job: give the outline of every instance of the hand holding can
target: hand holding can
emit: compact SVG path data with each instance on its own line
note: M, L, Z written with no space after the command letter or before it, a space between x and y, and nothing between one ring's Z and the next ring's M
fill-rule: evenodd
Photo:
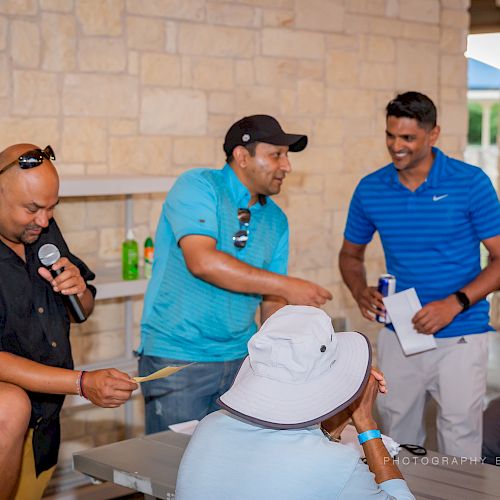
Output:
M390 296L396 292L396 276L389 274L382 274L379 278L377 291L384 297ZM376 321L385 324L389 324L391 321L389 316L387 312L376 315Z

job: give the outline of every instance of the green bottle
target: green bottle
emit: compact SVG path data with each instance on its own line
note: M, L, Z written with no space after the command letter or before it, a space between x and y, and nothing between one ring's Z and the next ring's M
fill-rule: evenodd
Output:
M132 229L127 230L126 238L122 245L122 276L123 280L135 280L139 278L139 266L138 268L139 259L138 244L134 237Z
M144 244L144 277L148 279L151 278L153 261L154 251L154 246L152 237L147 237Z

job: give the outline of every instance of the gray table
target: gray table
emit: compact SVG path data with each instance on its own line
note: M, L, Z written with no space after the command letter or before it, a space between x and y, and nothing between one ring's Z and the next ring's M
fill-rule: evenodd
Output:
M174 499L175 485L178 466L184 450L190 437L168 431L152 435L132 439L76 453L73 457L75 470L102 481L110 481L143 493L149 498ZM398 455L400 468L412 491L418 499L481 500L500 499L500 468L483 464L460 463L460 459L445 456L430 451L426 457L416 458L404 450Z
M73 465L74 469L95 479L111 482L144 493L147 498L157 498L173 500L178 467L185 448L191 437L170 431L159 433L127 440L76 453L73 456Z
M500 467L479 463L475 464L470 462L462 463L460 458L443 455L430 450L425 458L417 459L406 451L402 451L398 456L399 461L398 465L410 489L417 499L426 499L435 500L439 499L454 500L487 500L500 499Z

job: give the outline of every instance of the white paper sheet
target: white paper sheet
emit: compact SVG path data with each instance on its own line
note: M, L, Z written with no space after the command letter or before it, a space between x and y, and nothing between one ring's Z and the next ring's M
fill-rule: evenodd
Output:
M137 376L132 378L133 381L137 383L141 383L162 378L166 378L194 363L178 366L168 366L161 369L147 376Z
M199 422L199 420L189 420L191 421L187 421L175 424L170 425L169 428L170 429L175 432L188 435L192 435L197 426Z
M416 331L411 320L416 313L422 308L420 301L416 293L415 288L411 288L383 298L384 305L389 313L394 327L405 355L410 355L436 348L436 341L432 335L421 334Z

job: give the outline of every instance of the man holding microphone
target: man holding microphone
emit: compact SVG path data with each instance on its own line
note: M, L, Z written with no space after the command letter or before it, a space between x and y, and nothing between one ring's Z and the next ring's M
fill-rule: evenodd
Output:
M95 277L86 265L70 252L53 217L53 211L58 202L59 177L51 161L56 158L50 145L43 150L31 144L17 144L0 152L0 425L0 442L0 475L2 479L0 498L36 499L41 497L56 465L60 439L59 417L65 394L78 394L103 407L116 407L127 401L137 386L128 375L112 368L88 372L74 371L69 338L70 323L79 311L84 318L91 313L94 305L95 287L86 283ZM46 244L54 244L62 255L46 270L39 259L39 249ZM73 296L72 303L79 302L81 310L76 311L68 305L68 296Z

